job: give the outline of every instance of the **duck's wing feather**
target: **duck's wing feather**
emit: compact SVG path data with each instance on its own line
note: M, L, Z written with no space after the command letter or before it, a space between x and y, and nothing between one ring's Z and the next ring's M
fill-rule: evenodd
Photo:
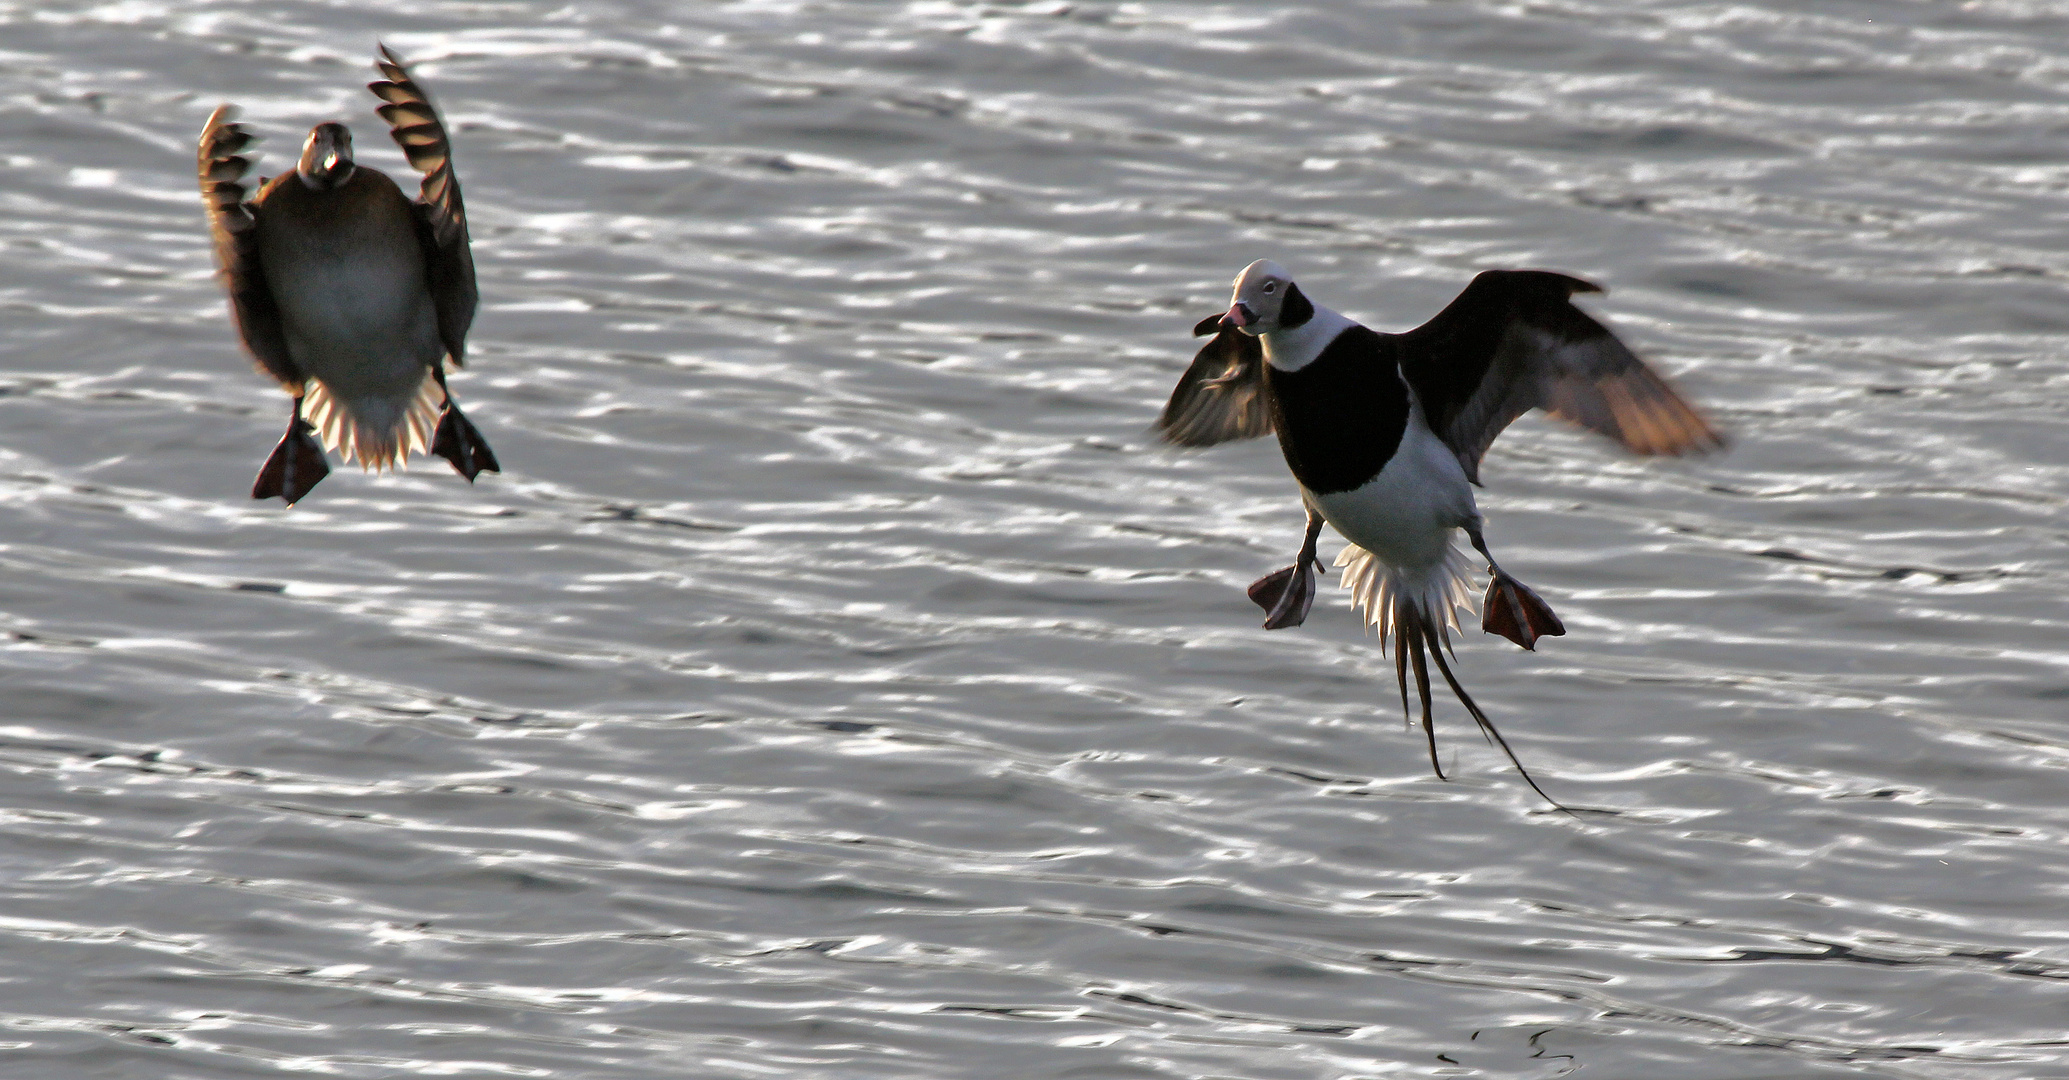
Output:
M370 83L368 88L385 102L375 110L390 125L391 135L413 167L423 175L416 207L441 339L456 367L464 362L465 338L478 304L478 295L462 195L452 163L449 137L436 109L395 52L382 44L376 63L384 79Z
M1601 324L1569 302L1572 294L1603 291L1588 281L1547 271L1489 271L1479 274L1451 304L1422 327L1397 336L1402 374L1415 394L1433 431L1456 453L1469 478L1478 484L1478 465L1488 446L1512 421L1533 407L1607 436L1635 453L1676 455L1721 448L1724 438L1662 378Z
M1259 339L1219 325L1221 314L1204 319L1194 327L1194 336L1215 335L1201 348L1177 385L1155 426L1165 441L1184 446L1208 446L1227 441L1265 436L1273 430L1265 383L1262 346Z
M255 208L247 201L244 180L251 161L241 153L258 140L236 120L237 109L228 104L218 107L209 118L198 142L197 167L199 184L208 217L220 277L228 293L233 319L245 346L261 371L280 382L289 392L299 394L304 381L287 348L277 306L267 283L259 251Z

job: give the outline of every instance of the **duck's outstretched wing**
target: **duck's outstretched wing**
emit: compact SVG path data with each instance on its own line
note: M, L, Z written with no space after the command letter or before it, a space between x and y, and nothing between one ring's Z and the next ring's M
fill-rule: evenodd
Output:
M384 78L367 87L385 102L375 110L390 125L391 135L413 167L423 175L416 207L441 339L456 367L464 362L465 339L477 306L478 294L461 191L452 164L449 138L438 112L397 55L382 44L376 64Z
M259 252L256 217L243 182L251 161L241 153L258 140L236 120L237 109L226 103L212 112L200 137L197 154L198 181L209 221L220 278L228 294L233 319L245 346L260 369L299 397L305 379L288 353L277 306L268 286Z
M1262 346L1257 338L1220 326L1221 314L1203 320L1194 327L1194 336L1215 335L1198 353L1176 387L1155 426L1165 441L1184 446L1208 446L1227 441L1265 436L1273 430L1265 383Z
M1575 293L1603 291L1585 280L1547 271L1489 271L1479 274L1453 302L1425 325L1396 337L1402 374L1422 405L1430 428L1456 453L1468 477L1478 484L1478 465L1488 446L1517 417L1535 407L1607 436L1635 453L1675 455L1720 449L1725 439L1657 373L1630 351L1608 329L1569 302Z

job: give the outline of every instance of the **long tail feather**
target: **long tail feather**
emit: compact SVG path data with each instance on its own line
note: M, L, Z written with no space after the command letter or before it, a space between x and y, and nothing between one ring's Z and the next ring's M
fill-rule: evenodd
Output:
M1437 667L1455 695L1473 718L1492 744L1499 746L1529 786L1555 808L1570 815L1572 811L1552 797L1536 782L1495 726L1455 677L1445 660L1441 650L1432 650Z
M1382 646L1393 650L1404 718L1413 727L1416 719L1409 700L1409 675L1413 673L1421 720L1433 770L1439 779L1448 779L1440 763L1434 729L1432 688L1428 668L1432 658L1441 676L1491 744L1502 750L1531 789L1562 813L1574 813L1549 795L1534 779L1484 711L1458 681L1444 654L1453 647L1448 631L1458 626L1455 611L1471 601L1465 585L1466 568L1462 557L1448 558L1435 572L1419 578L1405 578L1364 549L1352 545L1337 558L1337 565L1345 568L1343 584L1355 590L1355 600L1378 629Z
M1399 685L1404 722L1412 727L1413 721L1409 706L1407 672L1407 649L1396 646L1393 650L1395 659L1397 679ZM1383 650L1388 646L1384 637L1381 642Z
M1395 624L1398 636L1397 648L1410 655L1421 709L1422 726L1425 734L1433 770L1440 780L1447 779L1439 761L1433 721L1432 698L1427 669L1426 654L1430 649L1427 618L1401 618L1397 616Z

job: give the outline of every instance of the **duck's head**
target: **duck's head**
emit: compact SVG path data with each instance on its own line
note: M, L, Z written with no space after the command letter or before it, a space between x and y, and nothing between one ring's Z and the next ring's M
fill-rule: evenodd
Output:
M302 183L314 190L325 191L337 188L349 181L356 169L352 154L352 139L349 129L341 123L327 122L314 127L307 138L297 165L297 174Z
M1279 330L1291 329L1308 321L1314 314L1314 308L1294 283L1285 268L1270 260L1258 260L1244 268L1234 281L1232 304L1220 325L1234 328L1253 337Z

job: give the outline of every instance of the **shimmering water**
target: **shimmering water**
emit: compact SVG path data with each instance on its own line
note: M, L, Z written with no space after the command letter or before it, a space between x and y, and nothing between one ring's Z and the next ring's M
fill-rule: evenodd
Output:
M2069 9L2035 2L920 3L0 2L0 837L0 1077L184 1078L282 1075L638 1078L2069 1077L2069 556L2069 213ZM1496 445L1485 470L1491 542L1572 629L1534 655L1472 633L1458 668L1550 791L1597 814L1552 814L1448 708L1445 784L1399 719L1387 661L1331 588L1304 629L1266 635L1241 587L1292 553L1301 513L1269 442L1173 454L1146 430L1236 268L1262 255L1288 263L1314 297L1388 330L1420 323L1481 267L1557 267L1609 285L1598 310L1737 436L1728 456L1663 464L1532 418ZM292 512L243 497L287 409L238 353L212 273L191 172L192 139L214 104L241 102L278 172L311 122L350 118L367 163L400 171L361 89L377 37L412 58L454 125L485 298L459 394L510 470L471 489L439 461L384 479L341 469Z

